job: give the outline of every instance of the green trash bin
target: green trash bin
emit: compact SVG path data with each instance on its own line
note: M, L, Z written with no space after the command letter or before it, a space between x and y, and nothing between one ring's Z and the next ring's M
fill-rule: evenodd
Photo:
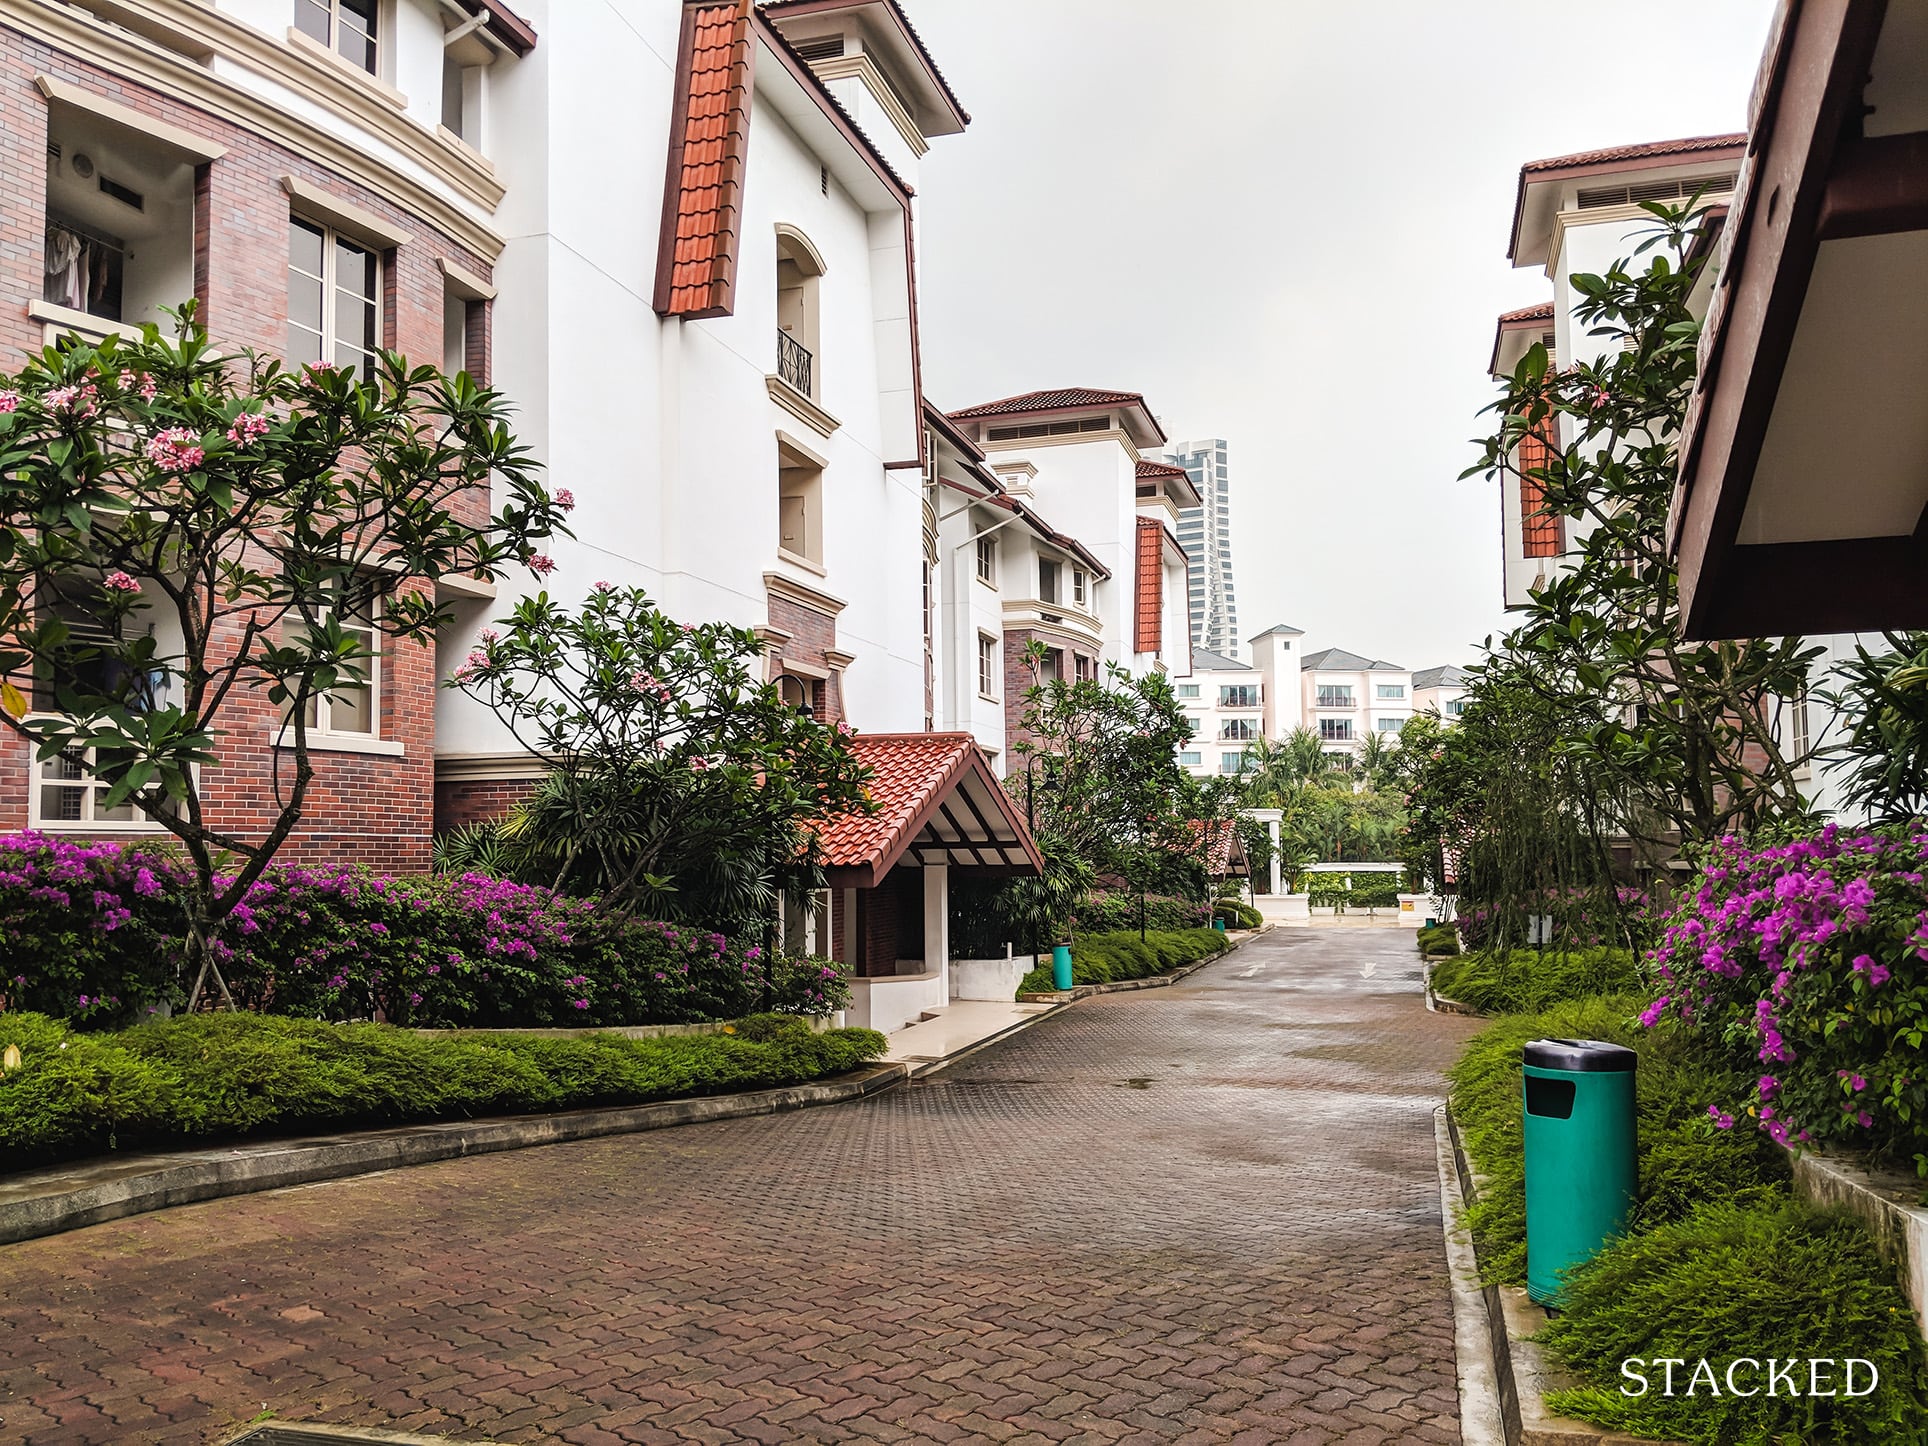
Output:
M1550 1039L1526 1043L1523 1053L1523 1120L1528 1292L1532 1301L1557 1306L1562 1272L1590 1258L1607 1239L1624 1229L1635 1199L1637 1183L1635 1088L1636 1053L1619 1045L1594 1040Z

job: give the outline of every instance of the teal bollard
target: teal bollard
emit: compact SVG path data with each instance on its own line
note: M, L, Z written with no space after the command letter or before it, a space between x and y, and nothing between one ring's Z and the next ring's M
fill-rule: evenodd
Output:
M1066 945L1058 945L1053 948L1052 964L1054 989L1061 991L1070 990L1073 986L1073 969L1070 948Z
M1226 921L1221 917L1215 917L1213 921L1213 928L1218 932L1225 933L1227 928Z

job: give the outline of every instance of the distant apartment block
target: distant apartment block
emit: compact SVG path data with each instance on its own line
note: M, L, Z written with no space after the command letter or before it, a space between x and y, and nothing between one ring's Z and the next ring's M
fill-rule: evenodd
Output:
M1251 660L1247 662L1204 648L1193 648L1191 674L1174 682L1175 691L1192 724L1192 738L1179 752L1179 762L1196 776L1239 774L1248 765L1247 752L1259 738L1278 740L1290 734L1303 720L1294 651L1302 630L1280 624L1249 640Z
M1189 624L1195 645L1236 660L1240 646L1230 536L1229 477L1226 440L1212 439L1177 443L1163 450L1160 461L1185 469L1200 499L1198 506L1180 511L1178 536L1190 562Z
M1413 713L1413 674L1395 664L1358 655L1339 648L1329 648L1302 658L1301 667L1303 713L1329 753L1358 753L1368 732L1397 735Z

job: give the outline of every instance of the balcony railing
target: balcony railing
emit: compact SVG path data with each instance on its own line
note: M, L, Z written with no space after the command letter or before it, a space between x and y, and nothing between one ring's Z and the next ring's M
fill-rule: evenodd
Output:
M787 332L778 330L778 377L806 397L812 396L812 353Z
M1322 689L1317 692L1315 706L1333 708L1350 708L1356 706L1354 695L1349 691L1335 691Z

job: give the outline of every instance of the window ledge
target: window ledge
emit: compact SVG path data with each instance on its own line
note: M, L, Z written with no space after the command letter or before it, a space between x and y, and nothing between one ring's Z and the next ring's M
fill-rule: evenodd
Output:
M287 32L288 43L296 49L332 68L338 74L353 84L363 87L399 111L407 111L407 97L398 89L351 62L331 47L323 44L296 27L290 27Z
M793 552L780 546L777 551L777 556L781 562L801 569L821 578L827 578L827 569L822 565L802 555Z
M981 692L978 696L980 700L991 702L995 704L1000 703L1000 699L993 695Z
M401 741L361 735L311 732L307 734L307 750L312 753L347 753L401 757L405 755L405 746ZM268 735L270 744L274 748L291 750L295 747L293 735L283 729L273 731Z
M87 338L101 340L111 335L134 339L140 338L141 329L138 325L115 321L77 309L62 306L42 300L29 300L26 309L29 319L61 332L73 332Z
M826 438L832 435L841 425L840 421L813 400L777 375L766 375L766 385L770 398L786 411Z

